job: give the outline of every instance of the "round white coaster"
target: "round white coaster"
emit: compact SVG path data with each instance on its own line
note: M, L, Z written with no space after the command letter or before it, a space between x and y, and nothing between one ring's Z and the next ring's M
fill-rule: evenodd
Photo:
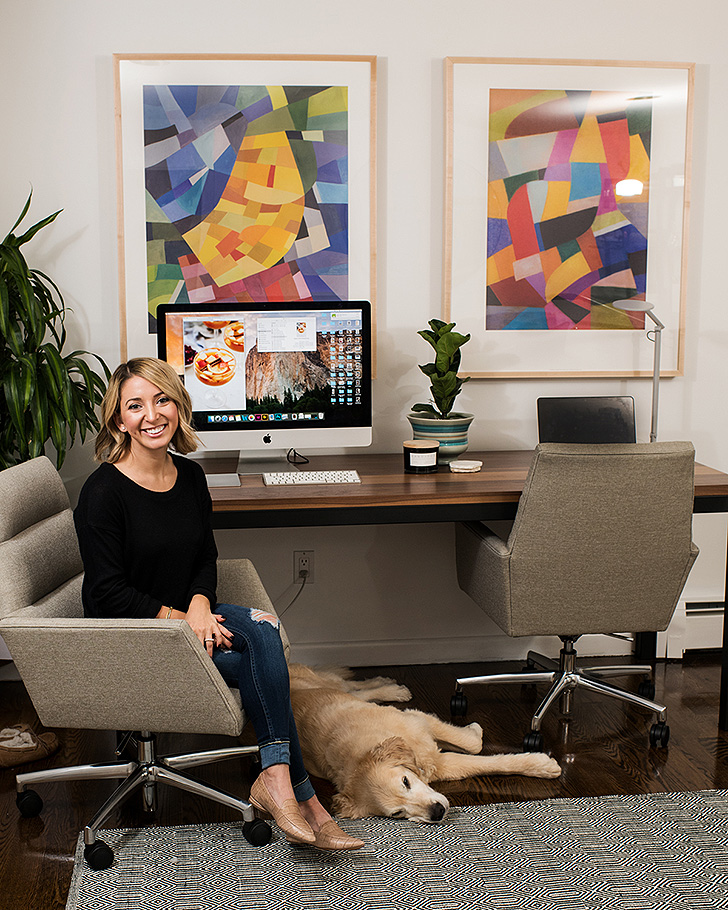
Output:
M450 462L450 471L456 473L472 473L480 471L482 465L482 461L475 461L458 460Z

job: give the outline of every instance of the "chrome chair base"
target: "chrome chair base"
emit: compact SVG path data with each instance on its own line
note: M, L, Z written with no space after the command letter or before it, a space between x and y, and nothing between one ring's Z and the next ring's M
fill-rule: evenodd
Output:
M640 707L655 714L657 718L650 731L650 741L653 746L666 746L669 739L669 728L666 723L667 707L654 701L654 685L651 680L652 667L648 665L618 665L585 667L577 668L575 663L576 655L573 645L573 639L561 639L564 643L558 662L534 652L528 652L527 666L544 668L532 672L528 669L518 673L493 674L456 679L455 693L451 700L451 715L464 716L467 712L467 699L463 691L464 686L474 684L505 683L534 684L543 683L548 684L549 690L531 719L530 730L524 738L524 750L529 751L542 751L544 738L540 732L543 717L558 699L561 714L567 717L572 713L574 690L581 688ZM602 680L621 676L642 676L647 680L640 684L639 693L634 693Z
M117 749L117 755L121 755L129 741L136 743L137 758L126 761L87 764L20 774L16 776L16 802L23 817L32 817L39 814L43 806L41 797L29 787L36 784L63 781L118 779L123 780L84 828L85 857L94 869L108 868L113 861L113 854L106 844L97 839L97 833L116 809L135 791L141 790L144 810L152 813L156 808L156 784L163 783L227 806L240 812L244 820L243 833L251 844L262 845L270 840L271 828L255 816L255 810L250 803L220 789L208 785L184 773L184 769L248 755L255 755L259 751L257 746L237 746L201 752L158 756L156 750L156 736L148 732L127 735Z

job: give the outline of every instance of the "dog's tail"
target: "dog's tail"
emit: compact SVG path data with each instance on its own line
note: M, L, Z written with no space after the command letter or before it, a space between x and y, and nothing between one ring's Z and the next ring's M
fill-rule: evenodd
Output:
M339 667L322 667L312 668L301 664L290 663L288 669L292 689L299 689L329 687L340 688L343 681L352 678L354 674L351 669Z

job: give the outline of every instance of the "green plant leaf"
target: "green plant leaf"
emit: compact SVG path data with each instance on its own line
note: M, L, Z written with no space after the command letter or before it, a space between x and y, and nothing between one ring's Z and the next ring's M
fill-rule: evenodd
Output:
M20 385L22 392L22 404L24 412L27 409L34 394L36 383L36 374L37 368L36 357L32 354L23 354L18 361L18 371L20 375Z
M111 377L111 372L106 364L101 357L83 350L76 350L66 357L67 362L69 359L78 360L86 367L88 367L87 363L83 358L88 356L92 356L96 359L103 370L107 380ZM93 383L100 391L102 397L107 385L101 377L89 368Z
M436 333L428 330L422 330L417 333L424 339L436 350L438 337Z
M8 334L10 319L10 292L7 284L2 274L0 272L0 336L4 337Z
M15 240L15 245L20 246L29 241L41 229L52 222L60 214L62 210L58 210L58 211L35 224L22 235ZM19 224L19 221L16 226Z
M60 351L65 343L66 333L64 322L66 307L60 291L55 284L41 272L34 269L31 273L31 279L37 301L42 306L42 334L38 341L40 345L48 329Z
M79 433L82 442L85 440L87 429L86 411L85 413L86 404L85 399L78 386L72 383L70 388L71 400L71 405L74 417L75 426Z
M60 387L57 403L62 411L66 420L71 437L75 435L76 428L83 426L84 432L89 424L82 416L79 420L79 405L81 411L86 410L93 414L94 405L101 399L94 393L94 385L92 381L90 389L83 383L74 382L71 371L80 372L83 377L90 376L90 368L79 358L70 355L63 359L52 345L46 344L41 347L48 359L48 366L52 372L55 381Z
M455 323L446 323L438 319L433 319L428 322L432 330L432 331L436 333L438 337L442 336L443 334L451 331L455 325Z
M44 445L50 434L49 425L49 409L46 391L40 387L36 386L29 410L31 417L33 428L32 438L36 448L43 452Z
M434 393L440 396L447 396L451 395L456 391L458 386L456 373L448 373L443 376L436 375L432 377L432 386Z
M449 373L444 376L433 376L431 389L433 398L443 417L447 416L452 408L456 396L459 390L459 386L457 378L454 373Z
M60 308L56 308L54 315L64 316L65 312L65 303L60 290L56 284L51 278L41 271L37 269L32 269L31 274L33 278L40 286L44 286L44 282L50 285L50 286L56 294L61 305ZM51 300L53 299L51 294L49 292L49 296Z
M32 198L32 188L23 209L19 217L11 229L8 235L3 242L3 244L7 243L8 237L10 237L22 221L29 210Z
M4 386L5 399L10 419L19 437L23 438L25 434L24 414L25 410L24 405L24 392L22 378L19 370L13 370L7 374Z
M60 399L63 393L63 385L65 374L65 368L62 358L54 346L49 343L41 345L39 351L43 356L42 365L42 369L50 385L50 393L55 400Z
M62 467L66 452L66 440L67 424L64 418L53 406L50 410L50 438L57 453L56 463L58 468Z
M440 337L437 346L437 354L435 362L440 373L443 373L454 369L453 360L458 353L458 349L470 339L470 335L465 336L455 332L452 332Z
M54 298L52 291L35 272L30 272L30 282L35 299L39 320L42 325L44 330L56 320L64 317L64 308L62 297L58 293L59 303L57 304Z
M419 403L414 405L413 405L411 410L414 412L418 412L425 413L431 417L437 419L441 418L442 415L430 404Z
M12 353L16 359L22 356L25 348L25 341L21 326L17 319L11 318L6 331L4 340Z
M28 334L37 335L38 329L42 328L43 312L36 299L29 269L21 254L17 250L5 248L1 252L2 263L4 267L6 285L8 290L9 308L15 309L15 315L23 320L29 330Z

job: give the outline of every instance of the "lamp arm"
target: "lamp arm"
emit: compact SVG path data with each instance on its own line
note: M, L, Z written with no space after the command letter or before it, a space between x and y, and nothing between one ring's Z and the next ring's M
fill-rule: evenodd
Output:
M650 442L656 441L657 437L657 428L659 397L660 363L661 353L661 335L664 325L655 317L651 311L647 311L647 315L652 319L655 324L655 329L647 333L648 338L651 334L655 337L651 339L654 343L653 374L651 421Z

